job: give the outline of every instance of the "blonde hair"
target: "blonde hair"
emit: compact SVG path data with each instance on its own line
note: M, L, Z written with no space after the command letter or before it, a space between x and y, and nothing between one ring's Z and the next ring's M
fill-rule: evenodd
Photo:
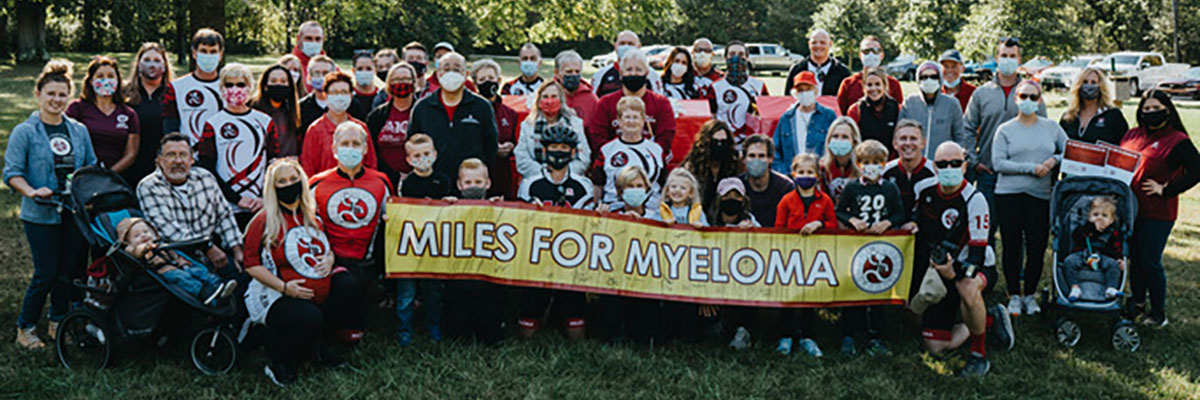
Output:
M1099 78L1099 85L1100 94L1098 100L1100 108L1115 108L1114 97L1107 75L1103 69L1093 66L1088 66L1081 71L1076 77L1069 90L1068 97L1068 105L1061 117L1066 121L1072 121L1078 118L1078 114L1082 106L1082 102L1079 92L1085 78L1090 73L1096 73Z
M249 104L249 99L256 97L255 78L247 65L240 63L229 63L222 68L220 72L218 81L221 85L230 80L239 78L244 79L246 83L246 87L248 91L247 104ZM222 98L224 92L222 90Z
M575 111L567 105L566 100L567 90L556 81L551 80L540 85L534 97L535 101L540 103L540 100L544 92L550 88L558 89L559 99L561 103L559 114L559 120L565 120L577 117ZM535 104L527 115L526 120L533 124L537 119L542 116L542 110Z
M884 96L888 97L890 83L888 78L889 76L884 68L876 66L878 67L870 67L864 70L862 76L862 80L864 87L867 77L874 76L882 79ZM863 42L867 41L865 38ZM864 99L865 97L865 91L864 93Z
M809 153L802 153L794 157L791 163L791 171L794 172L804 165L811 165L815 171L819 173L820 167L818 159L815 154Z
M886 162L888 155L888 149L880 142L873 139L869 139L857 145L853 151L857 160L865 163Z
M851 118L846 116L842 116L835 119L826 131L825 147L824 154L819 161L820 167L832 167L835 161L835 157L829 149L829 144L832 138L832 133L838 126L845 125L851 128L852 134L851 142L855 148L861 141L861 135L857 123ZM854 152L852 150L848 155L850 168L855 176L860 174Z
M689 188L690 192L689 200L691 204L699 204L701 201L698 188L699 186L699 182L695 176L685 168L676 168L670 172L665 182L664 188L670 186L672 182L679 181L686 183Z
M634 96L624 96L617 102L617 116L618 118L627 111L635 111L645 115L646 111L646 107L644 102L641 98Z
M133 228L139 224L143 224L147 225L157 238L159 236L157 231L149 222L142 218L138 217L131 217L123 220L117 225L116 230L118 241L123 244L129 245L129 235Z
M650 181L645 170L636 165L628 165L619 171L615 178L614 184L617 191L622 191L636 179L641 179L645 182L647 186L650 186Z
M490 176L488 176L488 169L487 165L483 163L480 159L476 158L469 158L464 160L463 160L458 169L459 176L461 176L464 172L468 171L477 170L481 170L484 174L484 175L490 179Z
M264 235L262 239L264 248L271 248L278 244L282 237L286 225L281 205L279 203L275 187L276 175L285 168L291 168L299 175L301 188L296 215L301 218L301 224L310 229L320 230L315 210L316 203L310 189L307 176L300 164L294 158L279 158L267 168L264 180L263 197L263 207L261 211L265 216L265 224Z
M1106 210L1114 217L1114 221L1118 219L1118 215L1116 211L1117 206L1115 201L1112 197L1106 196L1096 196L1090 203L1090 208L1093 209L1098 209L1097 208Z

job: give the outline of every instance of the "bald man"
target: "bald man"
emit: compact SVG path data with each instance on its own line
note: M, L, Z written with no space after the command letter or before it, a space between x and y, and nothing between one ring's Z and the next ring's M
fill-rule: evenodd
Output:
M805 59L792 66L785 81L784 95L791 95L793 90L795 76L804 71L811 71L817 77L818 96L836 96L842 80L852 75L849 68L834 57L830 52L832 42L830 34L822 29L816 29L809 36L808 44L810 53Z
M610 93L618 91L622 88L619 61L617 61L596 71L592 78L591 84L594 92L598 98ZM637 34L628 30L619 32L614 40L613 45L617 55L616 59L621 60L628 49L641 48L641 43ZM647 76L650 90L659 93L663 93L662 81L658 73L651 68Z
M425 133L433 139L438 155L434 165L435 171L456 180L460 163L468 158L477 158L488 164L494 163L498 148L498 132L492 104L485 99L467 89L465 85L467 73L465 58L457 52L447 52L439 59L436 73L441 85L438 89L420 100L413 107L408 131Z
M969 341L970 353L967 363L961 372L962 376L984 376L990 368L986 348L986 335L990 329L996 340L993 345L1009 350L1014 343L1009 314L1003 305L986 308L983 297L996 283L995 253L987 241L990 219L986 200L963 176L967 168L966 153L956 142L945 142L937 147L934 160L935 176L915 184L916 200L912 221L901 228L917 231L917 243L915 247L913 282L921 282L930 265L934 268L946 289L946 295L938 302L913 307L923 308L922 323L924 344L931 353L938 354L952 350ZM962 250L950 249L945 245L951 245ZM911 290L909 295L916 295L918 290Z

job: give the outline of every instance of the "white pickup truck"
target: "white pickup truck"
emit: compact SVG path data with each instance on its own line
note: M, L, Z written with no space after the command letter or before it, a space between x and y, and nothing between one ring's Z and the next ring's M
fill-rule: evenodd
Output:
M1161 81L1185 73L1189 67L1188 64L1166 63L1162 54L1158 52L1117 52L1109 55L1095 65L1109 71L1114 81L1118 82L1127 81L1130 96L1138 96L1143 91L1156 87Z

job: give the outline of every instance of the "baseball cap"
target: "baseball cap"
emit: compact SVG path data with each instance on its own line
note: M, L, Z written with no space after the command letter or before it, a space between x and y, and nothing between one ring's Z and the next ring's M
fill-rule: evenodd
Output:
M445 49L449 51L454 52L455 50L453 46L449 43L447 42L437 42L433 47L433 51L435 52L439 49Z
M954 49L950 49L943 52L937 61L940 63L943 61L949 60L957 62L961 64L964 63L960 52Z
M806 83L815 86L817 85L816 78L814 74L810 71L801 71L793 80L793 85L797 85L802 83Z
M741 179L733 177L726 178L719 181L717 189L718 196L722 196L732 190L735 190L744 196L745 194L745 187Z

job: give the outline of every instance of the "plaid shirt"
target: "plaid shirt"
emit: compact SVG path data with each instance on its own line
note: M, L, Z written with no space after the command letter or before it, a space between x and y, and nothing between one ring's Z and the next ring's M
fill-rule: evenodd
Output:
M145 217L159 232L165 241L175 242L205 237L218 237L223 247L229 248L242 244L241 236L231 209L225 200L214 176L206 170L194 167L190 171L186 184L176 188L168 182L160 170L146 177L138 184L137 193Z

